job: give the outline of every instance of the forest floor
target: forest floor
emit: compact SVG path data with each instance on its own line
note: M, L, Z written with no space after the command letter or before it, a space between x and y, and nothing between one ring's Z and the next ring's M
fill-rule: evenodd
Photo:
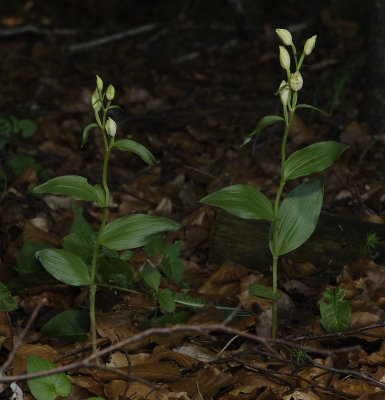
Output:
M316 47L303 71L304 83L300 101L327 110L329 117L305 110L297 114L287 143L288 152L322 140L338 140L351 146L325 174L324 211L332 215L383 224L384 207L385 139L371 134L362 115L365 75L365 48L361 24L333 17L328 7L305 11L296 0L288 3L297 6L297 14L279 1L268 11L257 3L247 11L254 30L251 40L240 39L228 5L204 12L202 4L181 22L182 1L152 1L145 6L136 1L47 3L43 1L10 3L1 20L0 40L1 78L0 117L29 118L37 123L37 132L29 138L11 137L1 150L2 186L0 201L0 279L5 285L12 281L18 310L0 314L1 364L6 360L13 345L33 313L37 313L17 349L8 376L25 373L27 353L61 365L79 362L78 368L67 371L73 387L69 399L84 399L95 396L107 399L253 399L258 400L383 399L385 394L385 268L376 256L381 254L381 240L362 258L341 266L339 274L327 283L316 262L282 259L278 284L285 300L277 341L269 341L271 318L271 301L248 295L249 283L272 284L270 264L249 267L230 261L218 263L210 257L209 237L217 214L214 208L198 203L203 196L230 184L242 183L256 187L273 200L279 179L281 125L265 129L250 145L239 147L262 116L281 114L281 102L274 94L285 77L278 58L278 40L274 28L291 26L298 49L313 33L318 35ZM101 212L98 206L55 195L35 196L30 189L50 176L83 175L93 184L100 182L103 158L102 137L93 131L86 146L81 149L82 131L94 118L90 102L97 74L116 88L115 102L123 109L112 112L118 126L117 138L133 139L148 147L158 162L148 167L136 155L112 151L109 172L111 220L134 212L169 217L183 224L180 230L166 237L168 243L181 241L180 257L184 265L183 288L163 276L161 287L209 302L204 307L192 308L178 304L176 312L168 316L139 280L134 283L139 294L99 288L96 296L98 347L105 350L96 369L80 364L91 351L89 340L70 343L44 337L39 330L53 317L66 310L88 310L88 288L41 282L40 275L22 280L20 250L26 241L60 249L62 239L72 231L75 203L94 230L100 225ZM319 304L326 287L342 287L351 307L350 329L342 334L328 334L320 324ZM150 256L142 249L135 249L129 263L138 274ZM90 41L145 26L145 31L103 44ZM227 313L212 304L240 309L229 321ZM25 381L18 381L26 399L32 399ZM151 264L160 267L161 257L151 257Z

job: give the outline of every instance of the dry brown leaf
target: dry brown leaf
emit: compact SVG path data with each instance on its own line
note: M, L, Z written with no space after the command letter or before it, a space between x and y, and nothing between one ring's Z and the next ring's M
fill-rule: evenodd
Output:
M270 379L268 377L261 374L256 374L255 372L243 371L242 370L237 373L236 378L237 376L237 381L235 385L235 388L230 391L229 394L236 397L240 396L242 394L248 394L252 393L255 389L265 387L271 388L273 392L276 392L278 389L278 386ZM282 387L279 388L283 392Z
M186 367L191 365L196 364L199 362L198 360L185 354L178 352L169 350L163 346L156 346L153 351L151 358L154 362L161 360L166 360L166 359L175 361L178 365Z
M357 379L350 378L350 379L343 380L339 380L335 381L333 387L337 390L344 392L344 393L356 396L360 396L366 393L372 393L376 391L376 387L372 386L361 380Z
M131 325L127 312L121 311L114 313L102 313L100 312L96 314L96 323L97 333L103 338L108 338L113 344L121 340L129 338L133 336L137 333L137 329ZM150 342L149 337L144 339L130 344L124 347L128 350L137 349L144 346Z
M164 392L160 390L155 390L151 387L142 383L136 382L135 381L130 383L122 380L115 380L105 385L104 393L108 400L120 400L122 395L125 393L126 397L132 400L159 400ZM128 387L126 392L127 385Z
M230 282L239 281L248 274L248 270L235 262L227 261L216 271L211 275L210 280L212 282L215 284L226 283Z
M321 398L319 397L311 391L297 391L297 390L291 394L287 395L283 397L283 400L318 400Z
M22 344L19 348L13 361L13 374L17 375L25 372L26 368L26 356L31 355L42 358L48 361L55 363L59 359L59 355L56 350L52 347L48 345L36 344Z
M143 364L139 364L132 367L130 372L132 376L141 378L153 382L172 382L178 380L180 377L180 371L178 366L173 363L169 362L153 362L151 363Z
M385 341L382 341L382 342L381 346L379 350L372 353L367 357L367 362L370 364L368 365L377 366L381 365L384 366L385 364Z
M83 388L94 394L96 396L102 397L103 395L103 391L101 388L100 381L97 381L91 377L83 375L75 375L73 376L69 375L69 378L72 384Z
M205 363L216 360L217 358L216 354L205 347L204 346L200 346L196 344L193 344L189 345L184 345L173 349L174 352L185 355L189 357L196 362L203 362Z

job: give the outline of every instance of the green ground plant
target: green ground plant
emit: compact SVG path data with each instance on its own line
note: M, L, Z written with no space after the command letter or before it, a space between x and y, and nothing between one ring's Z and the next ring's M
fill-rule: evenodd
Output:
M95 117L95 122L88 125L83 132L82 147L87 143L90 130L96 127L101 131L104 147L104 159L102 168L101 185L90 185L85 177L74 175L56 177L33 189L33 192L38 194L49 193L69 196L77 200L90 201L94 202L104 211L98 232L80 230L72 233L62 240L63 249L42 249L36 252L36 256L43 266L54 278L69 285L89 287L89 317L93 351L97 350L95 316L95 299L97 287L102 286L115 287L108 279L104 280L105 276L112 272L126 277L126 283L131 279L132 271L126 262L127 250L143 246L149 242L155 235L179 229L180 224L167 218L138 214L121 217L108 223L110 193L107 181L107 172L110 152L115 148L120 150L133 152L149 165L154 164L155 160L150 151L142 145L132 140L126 139L115 140L117 125L111 117L107 118L108 111L119 106L111 104L115 94L115 88L110 84L104 92L102 79L97 75L96 80L96 86L91 99ZM82 253L82 257L77 254Z
M255 219L265 219L271 222L268 239L273 261L273 279L272 290L262 285L255 284L250 287L250 294L272 299L272 338L277 336L277 303L280 296L277 286L277 269L279 256L286 254L302 245L312 234L316 226L321 209L323 198L324 186L322 176L317 176L304 182L291 191L282 202L280 201L284 187L288 181L322 171L332 165L335 161L349 146L333 141L315 143L296 151L287 158L286 153L286 145L290 128L296 111L301 108L313 109L318 111L322 111L308 104L298 104L298 94L303 85L303 79L300 71L305 57L311 54L315 46L316 36L312 36L306 42L299 58L290 32L285 29L277 29L276 32L283 45L279 46L279 57L281 66L286 71L286 80L282 81L276 94L279 94L282 105L282 116L277 115L267 116L260 119L256 127L244 140L244 144L248 143L261 129L276 123L283 123L284 127L281 145L281 173L279 185L273 205L264 194L252 187L240 184L230 186L213 193L203 198L200 202L219 207L230 213L242 218ZM295 72L291 72L291 57L286 47L291 49Z
M33 166L42 180L49 180L51 177L41 164L37 162L34 158L27 155L17 154L10 156L14 151L14 148L18 142L18 141L32 137L35 133L37 129L37 124L33 121L29 119L18 119L13 114L8 117L0 117L0 150L2 154L2 159L5 160L0 167L0 180L3 180L5 187L7 176L6 170L9 169L16 177L28 166Z

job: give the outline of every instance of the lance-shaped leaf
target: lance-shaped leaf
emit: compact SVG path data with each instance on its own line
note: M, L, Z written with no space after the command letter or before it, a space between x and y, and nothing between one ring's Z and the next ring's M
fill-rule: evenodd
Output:
M285 121L283 117L279 116L266 116L262 118L261 118L257 124L257 125L253 131L249 134L248 134L244 140L243 145L247 144L251 139L254 135L264 128L277 122L283 122Z
M93 127L98 127L98 124L96 123L90 123L84 130L82 136L82 140L81 147L83 147L86 143L88 140L88 136L90 129L95 128Z
M250 284L249 287L249 295L252 296L256 296L264 298L273 300L277 300L281 297L281 293L279 292L275 293L268 287L264 285L258 284Z
M241 218L252 219L264 219L272 221L274 219L273 214L273 209L272 205L266 196L256 189L246 185L238 184L230 186L208 195L199 201L203 203L219 207L232 214Z
M297 248L307 241L315 229L321 209L323 197L323 181L322 177L317 177L300 185L296 188L284 199L279 208L277 224L278 234L276 250L273 246L273 222L271 225L269 235L269 243L271 251L274 256L279 256L287 253Z
M316 107L312 106L308 104L299 104L297 105L296 105L295 109L304 108L310 109L316 111L317 111L325 115L325 116L329 116L329 114L328 114L324 111L323 110Z
M103 230L101 236L101 244L111 249L116 250L130 249L140 247L149 242L154 234L180 229L180 224L167 218L140 214L135 214L119 218L106 225Z
M103 190L100 186L96 185L93 186L88 183L86 178L75 175L68 175L54 178L32 189L34 193L48 193L66 195L78 200L93 201L97 201L100 206L104 206L105 200L105 194Z
M135 141L127 139L122 139L114 142L113 147L116 147L123 151L130 151L136 154L140 157L144 160L147 164L152 165L155 163L155 159L151 152L144 146L140 144Z
M89 269L82 259L74 254L68 251L60 249L45 249L37 252L36 254L45 269L54 277L58 280L69 285L80 286L90 285L90 274Z
M315 172L319 172L331 166L334 162L343 152L349 148L349 146L333 141L326 141L313 144L306 147L293 153L287 160L284 173L284 177L285 181L308 175Z

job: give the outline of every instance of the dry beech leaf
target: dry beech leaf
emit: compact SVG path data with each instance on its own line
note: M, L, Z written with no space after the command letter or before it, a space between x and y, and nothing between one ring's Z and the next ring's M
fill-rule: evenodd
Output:
M71 376L70 374L69 378L72 384L85 389L97 396L101 397L103 396L103 392L101 388L100 381L97 381L91 377L83 375L75 376Z
M319 397L309 390L310 391L297 391L297 390L291 394L287 395L283 397L283 400L320 400L320 397Z
M376 366L381 365L385 365L385 341L382 341L382 342L381 346L379 350L370 354L366 359L369 365Z
M24 227L22 236L24 241L27 240L33 243L39 243L46 244L54 248L58 247L60 242L59 238L51 232L49 233L40 229L33 225L30 221L26 221Z
M252 393L256 389L266 387L270 388L274 393L278 390L278 386L267 377L263 375L259 374L252 373L248 371L240 371L237 377L237 381L235 385L235 388L230 391L229 394L236 397L240 396L242 394L248 394ZM281 391L283 391L281 386L279 389Z
M215 396L221 388L230 386L235 382L236 378L229 373L221 371L211 366L209 366L197 372L196 376L190 376L169 384L168 387L177 392L186 391L188 396L192 397L193 400L199 400L203 397L206 398L209 396Z
M376 391L377 390L375 386L372 386L361 380L357 379L347 379L345 380L339 380L335 381L333 387L337 390L344 392L344 393L356 396L360 396L366 393L372 393Z
M36 344L25 344L20 346L13 361L13 374L15 375L20 374L25 372L26 368L26 356L31 355L42 358L48 361L55 363L59 358L57 351L52 347L48 345Z
M211 282L218 284L222 283L226 283L235 281L239 281L242 278L248 274L248 270L240 265L235 263L236 262L227 261L216 271L212 274L210 278Z
M185 355L196 362L203 362L205 363L213 361L217 359L216 353L212 352L208 349L205 347L194 344L190 345L186 345L174 348L173 351L177 353Z
M196 364L199 362L198 360L185 354L174 351L168 349L163 346L158 346L154 348L153 353L151 359L155 362L161 360L166 360L166 359L175 361L178 365L186 367L191 365Z
M136 365L132 367L130 372L134 377L138 377L153 382L172 382L178 380L180 377L180 371L178 366L173 363L169 362L151 362L153 363L142 364Z
M160 400L163 391L154 390L154 388L142 383L136 382L132 382L128 383L127 381L119 380L115 380L105 385L104 390L106 398L110 400L120 400L125 393L126 398L132 400ZM126 391L127 386L128 386L128 390Z
M384 392L382 391L375 393L368 393L364 394L355 400L383 400L384 398Z
M133 336L137 333L137 329L133 326L130 323L129 317L126 312L106 313L100 313L100 312L96 314L96 323L97 333L103 338L109 339L113 344L121 340L129 338ZM134 350L147 345L150 341L149 337L144 339L127 345L126 344L125 349L130 350Z

